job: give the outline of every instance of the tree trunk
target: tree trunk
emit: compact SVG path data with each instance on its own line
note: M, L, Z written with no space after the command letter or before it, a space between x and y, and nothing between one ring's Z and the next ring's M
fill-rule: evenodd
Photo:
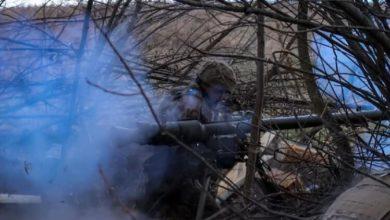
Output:
M252 127L250 144L248 148L248 159L246 165L247 166L244 187L244 192L246 196L250 196L252 183L255 175L257 155L259 150L260 130L260 126L262 115L263 104L264 96L264 62L260 60L256 62L257 81L256 85L257 89L256 95L255 114L252 119ZM264 15L257 15L257 56L260 58L264 58L264 49L265 45L264 40ZM262 8L261 0L257 0L257 8Z

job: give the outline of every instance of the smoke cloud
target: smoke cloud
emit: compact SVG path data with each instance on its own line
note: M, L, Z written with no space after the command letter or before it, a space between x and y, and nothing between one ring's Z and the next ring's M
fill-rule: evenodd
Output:
M91 22L86 47L80 62L76 60L82 31L82 24L70 20L64 23L44 24L13 22L1 26L0 43L0 124L0 162L2 166L0 173L0 181L1 193L38 195L42 196L42 205L0 205L4 211L0 212L0 219L78 219L82 220L97 219L129 219L129 215L118 208L118 204L114 205L112 195L107 194L109 186L102 179L101 169L122 202L137 200L142 196L145 178L142 171L142 162L151 155L152 147L136 144L137 140L147 135L137 127L139 122L154 123L145 101L121 65L109 46L102 39L96 27ZM141 63L133 42L126 30L125 23L110 34L110 38L121 51L144 88L152 96L153 91L145 82L145 71L140 70ZM114 128L123 128L130 133L126 139L132 142L120 143ZM72 19L83 19L83 15Z

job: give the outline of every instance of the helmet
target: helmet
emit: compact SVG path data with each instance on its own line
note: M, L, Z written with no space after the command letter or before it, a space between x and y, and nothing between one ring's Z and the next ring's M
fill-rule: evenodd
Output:
M226 86L226 87L230 93L231 93L235 86L236 82L236 78L232 69L227 65L221 62L211 61L213 62L209 62L205 63L202 69L198 75L198 79L199 79L201 83L204 83L208 85L219 84Z

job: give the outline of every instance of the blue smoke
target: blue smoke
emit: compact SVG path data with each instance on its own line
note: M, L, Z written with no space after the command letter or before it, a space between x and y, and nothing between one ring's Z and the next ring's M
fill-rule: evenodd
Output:
M346 52L336 46L336 48L328 41L319 35L315 35L315 39L318 43L315 49L320 56L322 56L315 61L318 75L323 75L320 71L334 76L336 80L347 82L353 86L364 90L369 91L368 84L356 60L352 56L348 56ZM341 84L321 77L317 82L320 87L326 94L334 99L338 99L351 109L368 110L374 110L375 106L359 96L352 91ZM341 37L339 40L345 43L345 41Z
M98 171L100 165L111 181L115 181L118 170L129 177L122 181L129 187L119 190L124 199L135 199L141 195L138 187L142 184L142 162L150 153L148 148L134 144L127 144L125 148L118 149L111 127L120 126L134 130L134 139L144 135L141 131L137 130L137 122L153 122L144 100L108 45L96 52L99 32L91 22L85 53L82 57L80 71L76 71L76 55L80 41L82 24L76 22L47 24L16 22L1 24L0 45L0 160L2 167L0 174L0 187L5 193L36 194L42 195L48 201L57 202L75 199L71 195L92 193L94 199L104 197L107 189ZM130 67L135 69L140 64L136 51L125 51L133 42L131 38L123 40L123 36L129 35L126 31L126 23L118 27L110 36L129 62ZM144 71L135 71L135 73L148 92L152 92L145 82ZM136 94L129 96L114 95L106 91L113 91L126 94ZM131 165L128 156L133 156Z
M371 93L373 88L378 95L382 93L375 87L369 87L368 82L356 60L352 56L348 56L346 51L333 45L328 41L320 36L315 35L315 40L320 43L316 45L316 52L321 55L322 58L318 58L315 63L316 67L320 70L316 73L322 76L324 72L328 75L333 75L338 80L346 82L355 87ZM356 111L375 110L376 108L372 103L356 94L351 90L339 83L323 78L319 78L317 82L320 88L323 90L325 94L331 97L335 100L339 99L342 102L350 109ZM368 147L370 147L387 156L390 152L390 142L389 138L380 134L376 134L371 125L366 133L359 134ZM380 170L389 168L389 164L388 161L370 162L370 164L363 164L365 161L358 161L356 166L368 166L368 168ZM374 155L368 150L362 150L365 151L360 153L368 157L368 158ZM337 39L343 43L346 43L342 37L337 38L337 36L333 39ZM386 126L389 126L389 121L382 121L381 123Z

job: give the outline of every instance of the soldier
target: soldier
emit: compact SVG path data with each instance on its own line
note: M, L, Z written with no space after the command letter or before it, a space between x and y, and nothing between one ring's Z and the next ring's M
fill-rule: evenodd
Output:
M233 70L224 63L212 61L214 62L208 62L204 65L193 84L184 92L179 92L169 99L165 99L162 103L159 110L160 118L163 122L167 121L184 120L198 120L203 123L227 119L229 110L224 105L224 101L232 92L236 83L236 81Z
M200 160L180 147L176 146L163 147L159 146L155 151L154 155L146 161L144 170L148 180L146 187L146 201L142 206L148 210L149 214L155 217L163 217L161 215L167 215L172 218L185 219L193 219L197 204L196 198L200 195L193 182L204 176L205 169ZM198 120L203 123L227 119L229 110L224 106L224 100L231 94L235 84L235 77L232 69L225 64L220 62L207 62L200 71L194 83L189 86L184 92L177 93L163 101L159 109L160 119L162 122L182 120ZM213 151L204 143L198 143L192 147L199 153L205 153ZM158 201L159 205L153 204Z

